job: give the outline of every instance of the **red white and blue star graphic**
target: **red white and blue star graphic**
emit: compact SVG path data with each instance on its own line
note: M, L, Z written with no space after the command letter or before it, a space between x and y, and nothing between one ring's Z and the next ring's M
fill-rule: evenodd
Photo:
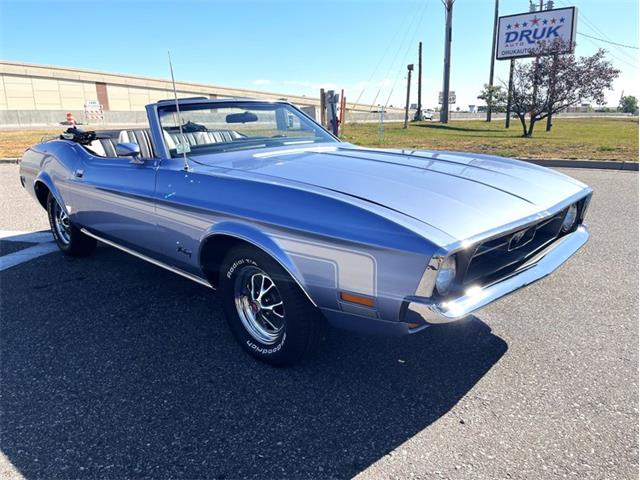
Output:
M517 22L513 24L509 23L506 27L507 30L517 29L530 27L534 27L545 26L549 24L554 25L561 24L565 24L565 17L556 18L554 17L548 20L546 19L542 19L536 16L535 16L528 21L524 21L521 23Z

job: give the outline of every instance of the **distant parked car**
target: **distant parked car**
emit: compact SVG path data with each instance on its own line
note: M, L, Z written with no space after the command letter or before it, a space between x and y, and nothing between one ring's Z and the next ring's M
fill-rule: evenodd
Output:
M431 120L433 119L434 111L430 109L423 109L422 112L422 120ZM418 118L417 111L414 117L414 120L417 120Z
M217 291L232 332L245 350L263 362L288 366L306 355L322 337L324 323L360 331L399 335L418 332L432 325L455 321L553 272L587 241L589 234L583 222L591 194L590 187L557 172L515 160L469 153L361 148L341 141L287 102L193 99L160 102L146 106L150 128L86 133L72 128L57 139L31 146L24 154L19 168L22 185L47 210L54 239L65 254L79 256L91 254L98 240ZM82 301L82 291L70 292L75 301ZM154 298L140 297L151 304Z

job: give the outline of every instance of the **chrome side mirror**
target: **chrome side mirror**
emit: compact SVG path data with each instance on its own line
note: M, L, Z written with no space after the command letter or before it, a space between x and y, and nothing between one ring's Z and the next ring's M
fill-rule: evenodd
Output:
M140 158L140 148L138 144L134 143L118 143L116 146L116 155L119 157L131 157L131 163L141 164L145 162Z

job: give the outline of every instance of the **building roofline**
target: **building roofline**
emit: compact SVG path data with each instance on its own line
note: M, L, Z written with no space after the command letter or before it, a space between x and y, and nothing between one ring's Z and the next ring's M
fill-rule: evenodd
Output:
M173 90L172 84L170 79L146 76L135 74L115 73L74 67L39 64L0 59L0 74L11 75L20 75L47 78L55 78L64 80L98 82L118 85L160 90ZM232 97L252 97L277 101L281 100L300 105L314 106L318 107L320 103L319 98L265 91L222 86L186 81L176 81L176 89L181 92L199 93L203 94ZM370 105L360 104L351 104L350 109L362 111L367 111L371 109ZM389 110L403 110L390 107Z
M103 81L107 83L161 89L172 89L171 80L157 77L152 77L135 74L118 73L63 66L39 64L0 59L0 73L46 77L65 78L70 80ZM176 82L176 89L191 91L195 88L207 90L212 94L228 92L243 94L274 97L285 97L289 100L311 104L319 104L319 100L314 98L301 95L293 95L249 89L230 87L181 80ZM105 80L97 79L95 77L105 77ZM148 83L158 84L152 86Z

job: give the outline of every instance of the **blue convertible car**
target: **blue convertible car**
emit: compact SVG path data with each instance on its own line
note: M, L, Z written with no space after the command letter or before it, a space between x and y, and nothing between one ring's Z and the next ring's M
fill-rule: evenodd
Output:
M325 324L365 331L399 335L417 332L431 325L455 321L551 273L580 248L590 236L583 223L592 189L562 174L527 163L483 155L428 151L364 149L338 140L296 107L284 102L192 98L159 102L147 106L149 129L93 132L70 129L59 137L28 148L20 164L20 180L27 190L48 212L54 239L65 254L80 256L92 253L98 240L220 292L229 326L244 349L261 360L279 366L293 363L312 350L322 336Z

